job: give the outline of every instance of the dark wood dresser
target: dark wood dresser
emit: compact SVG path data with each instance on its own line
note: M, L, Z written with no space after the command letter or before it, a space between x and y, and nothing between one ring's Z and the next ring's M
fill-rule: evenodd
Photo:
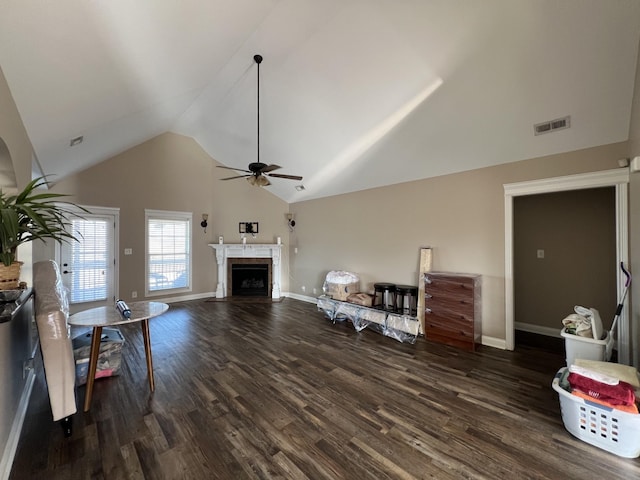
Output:
M425 335L427 339L472 351L481 343L481 275L438 272L427 272L425 276Z

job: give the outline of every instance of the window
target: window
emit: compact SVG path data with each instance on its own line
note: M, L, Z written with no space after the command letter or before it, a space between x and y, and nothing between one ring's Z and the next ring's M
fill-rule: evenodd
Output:
M146 236L147 241L146 289L148 294L158 293L178 289L185 291L191 289L191 232L192 214L184 212L174 212L150 210L145 210L147 232Z
M74 218L70 220L72 234L79 240L64 244L62 249L63 255L63 280L70 293L70 303L78 303L104 301L113 296L111 292L111 280L113 273L113 248L111 244L113 237L114 223L112 219L86 215L88 217L80 219Z

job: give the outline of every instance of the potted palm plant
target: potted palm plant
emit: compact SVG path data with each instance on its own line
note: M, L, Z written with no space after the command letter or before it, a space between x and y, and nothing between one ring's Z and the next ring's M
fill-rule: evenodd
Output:
M60 199L68 195L48 192L39 188L49 186L45 177L38 177L27 184L22 191L14 195L8 195L0 190L0 290L13 289L18 287L21 263L16 258L17 249L19 245L39 239L44 240L51 239L57 242L78 240L66 228L69 222L69 218L77 215L78 210L87 212L87 210L70 202L61 202Z

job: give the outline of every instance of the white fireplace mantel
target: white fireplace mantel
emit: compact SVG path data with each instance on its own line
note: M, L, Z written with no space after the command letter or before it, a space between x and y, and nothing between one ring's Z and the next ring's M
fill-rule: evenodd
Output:
M209 244L210 247L215 250L218 268L218 281L216 291L216 298L223 298L226 296L227 266L227 258L272 258L272 298L279 299L281 295L281 244Z

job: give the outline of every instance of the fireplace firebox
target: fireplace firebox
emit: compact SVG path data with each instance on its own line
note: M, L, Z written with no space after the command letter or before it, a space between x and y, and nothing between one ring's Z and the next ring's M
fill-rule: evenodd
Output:
M268 265L252 264L236 264L232 266L232 296L268 296Z
M232 258L228 260L228 266L227 270L229 277L227 283L228 295L233 296L254 296L267 297L271 296L271 286L272 280L271 263L271 259L251 258Z

